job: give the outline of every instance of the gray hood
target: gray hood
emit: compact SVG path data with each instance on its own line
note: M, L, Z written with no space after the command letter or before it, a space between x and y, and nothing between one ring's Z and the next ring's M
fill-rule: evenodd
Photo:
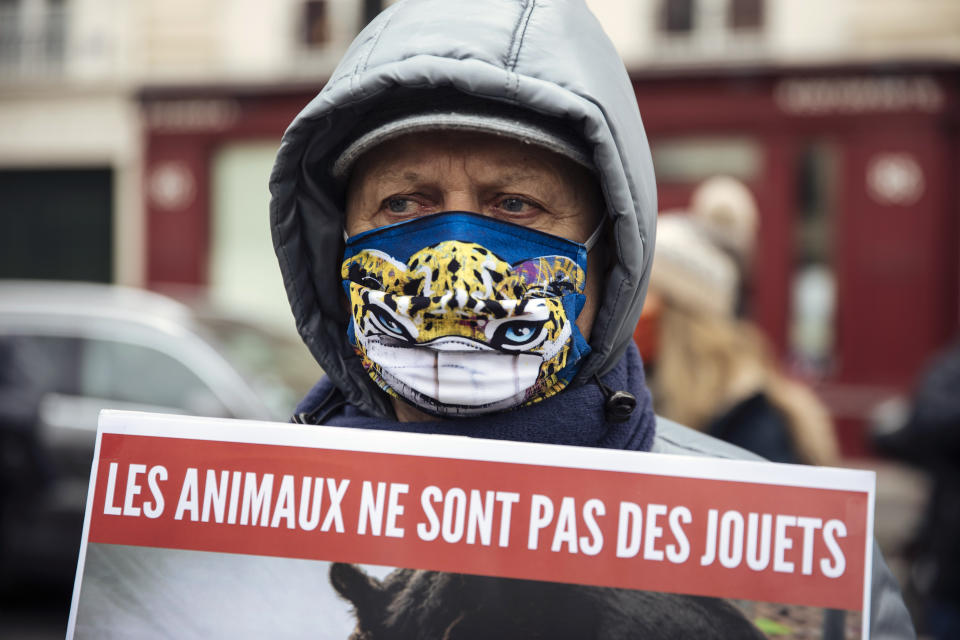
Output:
M629 78L617 53L597 21L581 0L404 0L384 11L357 36L325 87L294 120L284 135L270 181L272 238L298 330L322 368L352 403L374 414L393 415L387 398L367 376L347 339L348 314L340 278L343 217L343 190L330 175L331 166L354 128L376 114L376 110L399 91L451 88L475 97L506 103L565 121L585 139L598 171L612 229L612 244L594 250L607 251L610 264L602 302L592 330L591 349L574 383L608 371L617 363L632 338L649 279L656 217L656 190L649 148Z

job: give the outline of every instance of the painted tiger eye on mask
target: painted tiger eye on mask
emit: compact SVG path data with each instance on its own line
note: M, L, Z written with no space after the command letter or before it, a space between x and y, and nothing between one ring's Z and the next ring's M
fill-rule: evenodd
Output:
M347 239L341 274L351 307L349 337L371 378L386 392L432 414L442 416L475 415L509 409L552 396L567 386L590 349L575 323L584 303L587 252L599 235L599 228L585 245L471 212L447 212L419 218L365 232Z

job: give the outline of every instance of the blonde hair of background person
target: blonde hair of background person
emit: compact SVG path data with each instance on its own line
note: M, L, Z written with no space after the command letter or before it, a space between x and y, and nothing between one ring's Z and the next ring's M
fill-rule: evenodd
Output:
M801 460L809 464L828 465L838 462L838 448L831 420L824 406L809 388L788 378L778 371L765 338L755 327L746 322L708 316L678 306L666 300L660 311L656 372L651 381L657 413L704 432L715 417L757 392L764 391L773 407L782 413L789 428L791 439Z
M661 216L650 291L659 298L657 345L651 385L657 412L667 418L706 432L713 420L758 392L763 392L772 407L783 415L796 456L804 463L823 465L835 464L839 456L835 433L827 410L809 388L788 378L780 371L767 341L758 329L747 321L734 319L733 310L737 280L736 269L729 258L713 246L699 230L695 221L678 213Z

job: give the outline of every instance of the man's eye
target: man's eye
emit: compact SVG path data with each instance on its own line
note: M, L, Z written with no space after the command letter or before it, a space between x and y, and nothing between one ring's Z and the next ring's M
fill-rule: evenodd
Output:
M396 214L401 214L410 213L414 208L416 203L407 198L399 197L392 197L386 199L384 202L384 207L390 212Z
M534 207L531 203L521 198L515 197L510 197L500 200L498 207L509 213L522 213Z

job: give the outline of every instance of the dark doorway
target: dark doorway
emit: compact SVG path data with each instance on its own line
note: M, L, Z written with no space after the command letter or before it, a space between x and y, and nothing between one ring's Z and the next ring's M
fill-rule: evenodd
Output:
M56 279L112 282L113 177L111 169L45 169L41 170L0 170L0 278Z

